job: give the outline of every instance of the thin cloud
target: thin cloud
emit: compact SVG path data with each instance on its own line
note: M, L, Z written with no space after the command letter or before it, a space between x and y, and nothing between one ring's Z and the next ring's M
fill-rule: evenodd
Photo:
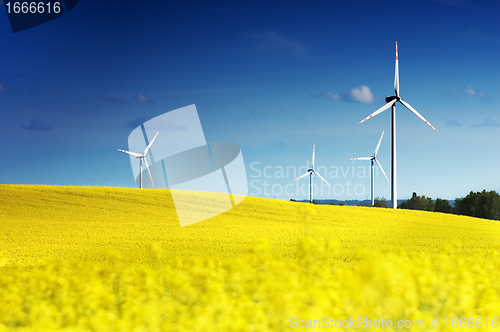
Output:
M289 53L298 58L305 59L306 47L295 39L279 34L273 31L272 31L255 34L251 36L251 37L259 42L255 48L258 51L266 53L279 52L285 52Z
M486 127L490 128L495 127L500 127L500 123L497 122L493 120L489 119L486 119L481 122L481 123L473 125L471 126L474 127Z
M463 92L470 95L475 95L476 93L469 84L467 87L466 85L466 87L462 89L462 93Z
M149 97L148 99L145 95L141 94L136 94L135 99L136 102L139 103L150 103Z
M30 122L29 126L25 126L21 125L20 128L27 130L36 131L49 131L53 128L48 125L37 119L31 119Z
M107 102L111 103L128 104L130 103L126 100L120 97L108 95L99 95L94 98Z
M434 0L435 2L440 3L446 5L457 7L466 8L475 8L475 6L470 2L472 1L464 0Z
M500 39L494 36L482 34L477 33L473 31L470 31L466 36L465 34L464 39L467 40L479 42L488 43L493 43L495 44L500 43Z
M311 95L311 97L316 98L329 99L338 101L351 102L356 102L364 104L369 104L373 103L374 99L373 93L371 91L369 87L364 85L360 85L359 87L353 88L346 92L336 93L326 91Z
M316 94L312 94L311 96L312 98L329 99L339 101L341 100L341 98L339 94L326 91Z
M264 116L267 114L259 111L255 111L255 110L251 112L252 115L257 117Z
M466 94L472 96L476 97L478 99L484 99L488 98L488 95L485 93L484 92L473 89L471 85L468 85L459 91Z
M461 127L462 125L461 123L455 120L447 120L445 123L447 127Z
M0 83L0 93L3 92L7 92L11 90L10 86L8 86L8 85L1 82Z
M222 88L218 89L204 89L182 90L162 91L154 93L150 93L150 95L160 96L163 95L167 95L188 94L197 94L218 93L228 92L232 91L239 90L241 89L233 88Z

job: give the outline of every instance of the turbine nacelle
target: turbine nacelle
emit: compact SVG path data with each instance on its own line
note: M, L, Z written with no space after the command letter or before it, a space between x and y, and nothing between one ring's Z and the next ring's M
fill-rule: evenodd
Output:
M388 103L394 100L395 99L397 100L395 101L400 101L401 99L400 97L396 96L389 96L391 97L386 97L385 99L386 103Z

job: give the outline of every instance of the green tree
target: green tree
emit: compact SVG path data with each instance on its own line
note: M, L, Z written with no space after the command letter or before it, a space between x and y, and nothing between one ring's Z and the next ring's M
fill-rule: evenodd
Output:
M453 211L453 209L448 200L438 198L435 202L435 207L434 211L437 212L448 213L452 213Z
M378 197L374 199L374 207L381 207L386 208L388 207L387 202L387 201L384 197L380 198Z
M471 191L466 197L462 198L456 199L455 204L455 213L480 218L496 220L500 220L500 195L494 191L487 192L484 190L481 192L477 192L475 193Z
M434 211L435 207L434 200L433 202L432 198L423 196L419 196L414 192L411 199L402 202L399 206L399 208L404 209L420 210L429 211Z

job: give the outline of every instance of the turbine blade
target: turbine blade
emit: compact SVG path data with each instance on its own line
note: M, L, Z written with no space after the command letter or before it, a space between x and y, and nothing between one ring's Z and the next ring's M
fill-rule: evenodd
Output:
M144 156L144 161L150 177L150 179L152 183L154 189L154 184L151 173L150 172L149 166L145 157Z
M350 160L371 160L374 158L372 157L362 157L358 158L350 158Z
M374 157L376 157L377 154L382 140L385 131L384 130L381 136L377 146L374 153Z
M117 150L128 154L136 157L142 157L142 155L140 155L140 154L128 151L119 149L117 149Z
M146 155L147 151L148 152L157 136L159 132L159 130L154 137L144 151L144 154L142 155Z
M321 178L319 179L321 179L331 187L332 187L320 174L313 170L314 174L315 174Z
M399 78L398 59L398 54L397 41L396 43L396 48L395 67L395 73L394 86L395 92L397 97L399 97Z
M314 169L315 155L315 145L314 143L313 148L312 163L311 168Z
M383 106L367 117L361 121L360 120L359 124L377 115L390 107L395 103L397 99L394 99Z
M302 175L295 179L293 180L295 181L301 178L310 174L311 172L312 171L308 171L308 172Z
M376 162L383 173L388 182L390 183L388 178L383 169L381 165L378 161L379 160L375 159Z
M438 130L432 126L431 123L430 123L421 115L410 105L402 100L400 100L401 103L412 112L416 115L433 129L436 131Z

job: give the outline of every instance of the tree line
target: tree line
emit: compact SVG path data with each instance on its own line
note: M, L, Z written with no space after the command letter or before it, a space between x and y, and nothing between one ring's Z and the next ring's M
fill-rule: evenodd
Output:
M411 198L402 202L397 208L406 209L430 211L455 214L494 220L500 220L500 196L497 192L484 190L481 192L471 192L465 197L456 199L453 207L448 200L438 198L434 201L432 198L418 195L414 192Z
M435 200L424 195L418 196L415 191L410 199L402 201L398 208L402 209L419 210L446 213L475 217L494 220L500 220L500 196L497 192L484 190L481 192L471 192L465 197L455 199L453 206L448 200L439 198ZM388 201L384 198L377 197L374 201L374 206L388 208ZM365 203L358 206L370 206ZM296 201L294 198L289 201ZM342 202L337 205L344 205ZM313 200L313 204L318 203ZM331 202L330 205L336 205Z

